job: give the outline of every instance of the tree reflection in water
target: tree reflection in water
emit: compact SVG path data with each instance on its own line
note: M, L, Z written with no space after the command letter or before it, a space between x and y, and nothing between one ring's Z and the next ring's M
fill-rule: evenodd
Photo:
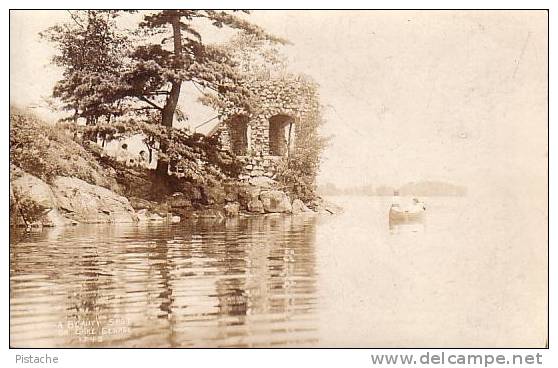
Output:
M183 223L178 226L154 225L96 225L47 230L29 235L14 235L11 240L10 258L11 312L11 345L15 347L58 346L195 347L234 346L240 347L306 345L314 345L317 341L316 298L315 221L313 217L289 216L266 216L220 220L207 219Z

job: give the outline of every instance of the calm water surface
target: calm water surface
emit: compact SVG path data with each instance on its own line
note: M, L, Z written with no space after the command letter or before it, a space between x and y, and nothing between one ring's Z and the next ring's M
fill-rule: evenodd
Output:
M424 227L388 229L387 217L389 198L336 198L345 208L345 213L337 216L274 216L220 220L202 220L174 225L83 225L28 234L12 234L10 253L10 340L13 347L199 347L380 346L506 345L508 334L520 331L526 342L542 343L540 331L545 322L546 301L532 298L546 288L546 272L524 272L544 260L544 249L532 248L527 252L526 239L517 235L508 242L500 240L498 227L487 233L465 198L428 200L428 218Z

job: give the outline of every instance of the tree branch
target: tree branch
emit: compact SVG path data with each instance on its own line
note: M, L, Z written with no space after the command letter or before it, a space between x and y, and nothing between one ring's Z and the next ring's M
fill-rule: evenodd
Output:
M166 91L160 90L162 91L143 92L143 94L148 95L168 95L169 93L170 92Z
M85 27L78 21L76 16L69 10L67 10L67 11L70 15L72 19L77 25L83 29L85 29Z
M145 106L147 107L135 108L134 111L153 110L159 110L159 108L150 106Z
M162 111L163 109L163 108L157 105L148 99L144 96L140 95L137 95L136 97L145 102L149 104L155 108Z
M207 88L216 92L219 93L218 89L210 85L202 85L194 79L194 78L192 75L191 81L194 85L194 86L199 89L196 85L200 86L204 88ZM205 92L199 91L203 94Z

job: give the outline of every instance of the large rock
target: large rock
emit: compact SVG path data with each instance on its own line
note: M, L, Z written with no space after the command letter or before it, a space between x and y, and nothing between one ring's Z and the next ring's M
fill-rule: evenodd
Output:
M203 187L203 193L202 197L204 204L209 205L224 204L226 199L226 193L223 187L221 187L218 185L210 185Z
M17 202L24 200L30 200L45 210L51 209L56 207L55 198L54 194L50 186L40 179L32 175L19 171L19 177L11 182L14 197Z
M254 213L258 213L262 214L265 213L264 207L262 201L256 198L254 198L248 202L247 207L248 211Z
M14 211L10 214L16 217L11 224L18 225L49 226L62 225L64 221L60 218L57 208L56 199L50 186L40 179L24 172L18 169L17 176L11 183L11 187L10 196L13 197L11 205Z
M132 207L137 211L143 209L151 209L157 204L155 203L141 198L135 197L129 197L129 201Z
M225 196L225 200L227 203L232 202L238 202L239 198L239 193L240 189L238 185L234 184L224 184Z
M79 223L130 222L137 222L137 216L127 199L105 188L90 184L80 179L68 177L57 177L51 185L30 174L20 171L11 183L14 197L18 210L28 224L43 226L61 226Z
M122 223L129 223L138 221L134 210L127 199L105 188L93 185L79 179L71 177L57 177L53 182L53 189L59 209L66 212L64 216L76 221L86 223L103 223L107 222Z
M192 205L191 201L184 193L176 192L169 198L168 202L171 208L188 209L192 207Z
M260 193L260 200L262 201L265 212L270 213L292 213L292 206L290 201L288 197L284 192L277 190L273 190L271 191L264 191Z
M224 206L224 208L225 216L229 217L233 217L238 216L240 208L240 204L235 202L233 203L229 203Z
M238 188L238 202L240 203L241 207L250 211L250 208L248 207L249 203L253 201L258 199L260 192L260 188L249 185L243 185Z

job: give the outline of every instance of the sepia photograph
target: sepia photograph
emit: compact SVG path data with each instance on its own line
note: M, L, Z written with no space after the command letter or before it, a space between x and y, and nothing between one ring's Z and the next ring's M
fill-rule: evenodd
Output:
M545 10L235 10L168 9L152 10L9 10L9 348L549 348L549 12Z

